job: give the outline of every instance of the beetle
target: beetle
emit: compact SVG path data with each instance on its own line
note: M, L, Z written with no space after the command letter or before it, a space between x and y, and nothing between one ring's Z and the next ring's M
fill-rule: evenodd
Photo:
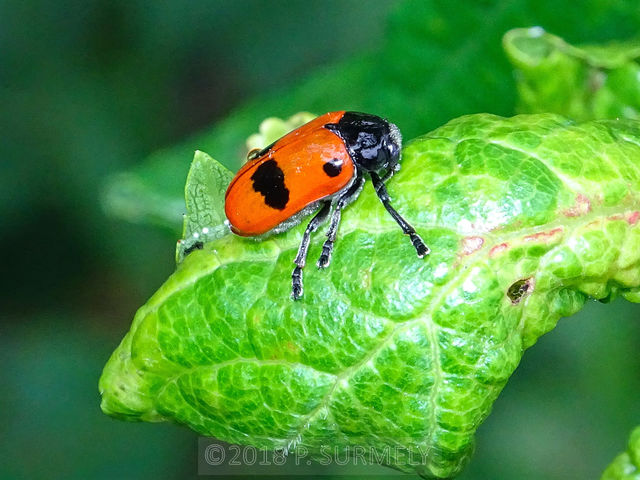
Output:
M370 178L377 195L388 212L408 236L420 259L431 252L416 231L391 205L385 183L399 168L401 134L397 126L378 116L350 111L337 111L324 114L282 137L263 149L249 152L246 163L238 172L228 186L225 196L225 213L232 232L244 237L257 237L282 232L299 223L303 217L317 210L305 230L294 261L295 267L292 273L292 298L299 299L303 292L303 272L312 233L330 216L330 222L317 267L326 268L329 264L343 208L356 199L365 184L365 175Z

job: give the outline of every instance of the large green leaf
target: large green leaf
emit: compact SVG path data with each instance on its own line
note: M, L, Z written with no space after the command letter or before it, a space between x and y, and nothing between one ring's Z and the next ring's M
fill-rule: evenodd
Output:
M604 472L601 480L640 480L640 427L638 427L631 433L626 451L617 456Z
M301 82L282 91L267 93L244 104L223 121L175 146L155 153L136 169L110 180L104 199L108 211L115 216L131 221L158 224L173 229L179 236L183 212L183 183L194 148L208 152L234 172L245 157L244 141L255 129L259 120L273 115L285 118L297 111L310 111L320 114L328 111L346 109L374 113L388 118L399 126L405 138L412 138L460 115L477 112L511 115L515 113L516 89L510 78L512 70L501 48L501 38L508 29L524 25L541 25L561 35L595 42L608 39L612 32L621 36L630 36L640 29L640 11L632 1L615 5L587 0L516 0L508 2L492 2L472 0L403 0L390 17L382 47L372 46L372 52L313 71ZM580 18L581 22L567 22L565 18Z
M609 118L640 118L640 39L631 41L579 47L570 45L560 38L537 27L526 29L516 29L507 33L503 40L505 51L516 69L520 111L528 113L552 112L562 114L578 120Z
M474 435L526 349L561 318L577 312L588 297L607 301L619 294L633 301L640 301L640 123L633 121L599 121L577 124L556 115L525 115L509 118L483 114L461 117L405 146L401 171L388 184L393 203L417 229L433 252L421 260L368 186L344 214L331 267L324 271L306 269L304 298L296 303L289 298L292 263L304 226L261 242L234 236L223 237L190 254L167 281L137 313L131 329L106 365L100 384L104 412L132 420L174 420L222 440L269 448L302 446L316 453L321 445L394 447L390 465L426 476L449 477L458 473L471 455ZM323 239L318 234L312 243L310 258L318 257ZM420 465L408 465L408 455L428 454Z

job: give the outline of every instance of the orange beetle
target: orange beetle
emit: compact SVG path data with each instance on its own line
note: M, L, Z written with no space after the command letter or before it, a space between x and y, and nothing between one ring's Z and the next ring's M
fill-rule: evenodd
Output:
M324 269L329 264L342 209L357 197L365 182L365 172L370 177L378 196L387 210L411 240L420 258L430 252L417 233L397 212L390 204L385 182L398 170L401 144L401 134L396 126L377 116L354 112L336 111L320 116L286 135L262 150L249 152L248 161L238 172L227 189L225 199L225 213L232 232L241 236L256 236L281 232L299 223L302 217L317 209L316 214L306 228L295 261L295 267L292 274L292 297L297 300L303 293L302 273L305 263L311 234L331 215L330 225L317 266Z

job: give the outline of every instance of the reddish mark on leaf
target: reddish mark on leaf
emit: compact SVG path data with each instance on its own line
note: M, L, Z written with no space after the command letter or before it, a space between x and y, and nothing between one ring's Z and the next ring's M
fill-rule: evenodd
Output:
M535 242L548 242L552 240L557 236L563 232L563 227L557 227L549 231L545 231L530 235L524 237L523 240L526 242L532 241Z
M627 219L627 222L631 225L635 225L640 219L640 211L635 211L631 213L630 213Z
M563 211L563 214L568 217L577 217L588 213L591 209L591 202L586 196L582 194L577 194L576 199L574 206L568 209Z
M508 244L506 243L502 243L500 244L495 246L491 248L489 252L489 256L492 257L502 252L508 248Z
M481 248L484 243L484 238L477 236L471 236L465 237L462 241L462 247L463 245L462 253L465 255L469 255Z

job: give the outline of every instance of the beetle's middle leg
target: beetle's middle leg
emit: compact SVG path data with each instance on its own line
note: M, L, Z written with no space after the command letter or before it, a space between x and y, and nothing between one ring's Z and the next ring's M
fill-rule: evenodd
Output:
M365 180L363 176L357 176L353 183L336 201L334 211L332 212L330 224L327 234L327 239L323 245L322 252L317 263L317 268L324 268L329 265L334 244L337 234L337 230L340 222L342 209L347 205L348 205L353 198L358 195L364 184Z
M294 260L295 267L292 273L292 291L291 295L295 301L302 295L303 291L302 269L304 268L308 251L311 235L326 219L330 211L331 201L323 201L322 206L306 227L305 231L296 256Z

